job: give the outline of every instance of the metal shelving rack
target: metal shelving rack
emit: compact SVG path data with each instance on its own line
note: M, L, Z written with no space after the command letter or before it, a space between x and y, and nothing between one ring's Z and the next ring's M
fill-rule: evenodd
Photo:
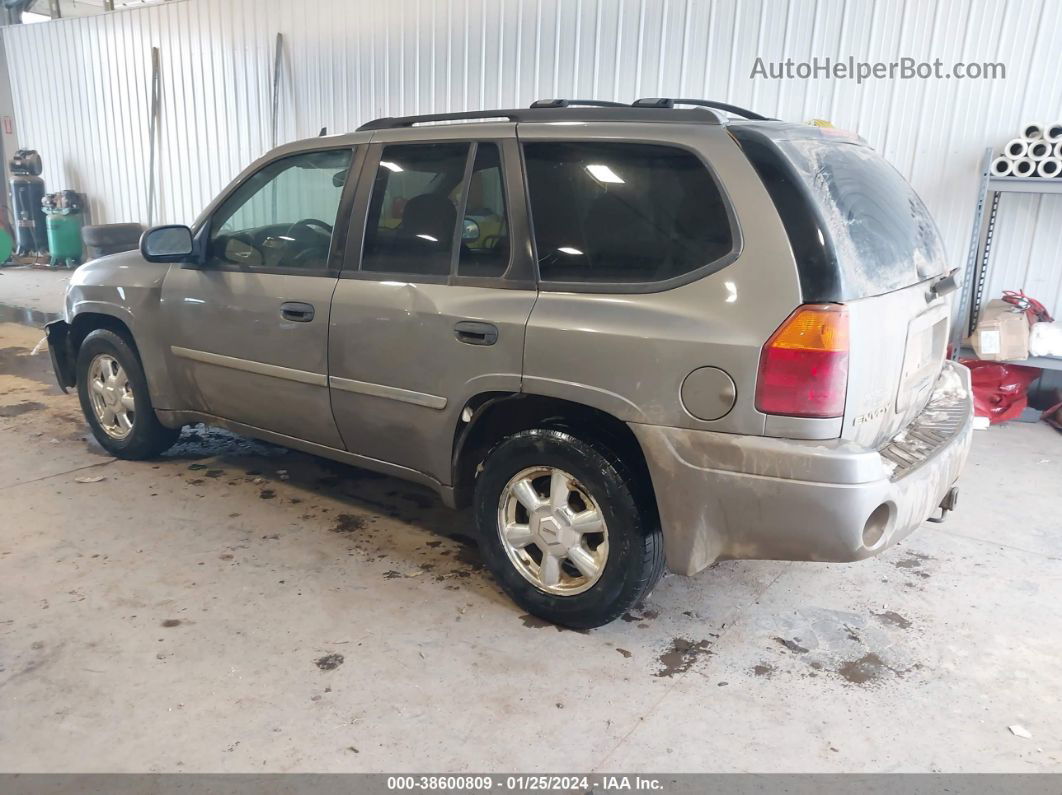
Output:
M1001 195L1005 193L1062 194L1062 178L1020 177L997 177L991 175L992 148L987 148L983 159L979 192L975 211L970 244L964 275L958 316L961 320L954 328L952 334L953 349L958 356L963 338L973 333L980 311L990 266L990 256ZM1017 364L1062 371L1062 358L1046 357L1030 357L1029 359L1012 362ZM990 206L986 214L986 202ZM972 353L967 348L964 353Z

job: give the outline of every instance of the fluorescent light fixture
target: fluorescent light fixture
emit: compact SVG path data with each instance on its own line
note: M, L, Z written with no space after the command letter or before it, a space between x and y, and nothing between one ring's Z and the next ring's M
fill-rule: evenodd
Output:
M600 182L607 183L625 183L625 180L615 173L609 166L602 164L588 164L585 168L594 178Z
M438 242L438 239L436 237L426 234L417 234L416 237L432 242Z
M584 255L582 251L573 247L567 246L562 246L557 249L558 251L569 255L577 256Z
M404 169L398 164L394 162L390 161L381 161L380 164L383 167L388 169L393 172L402 172Z

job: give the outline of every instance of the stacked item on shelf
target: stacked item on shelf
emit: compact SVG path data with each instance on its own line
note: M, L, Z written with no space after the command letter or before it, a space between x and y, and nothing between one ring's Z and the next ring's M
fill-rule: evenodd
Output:
M1025 294L1023 290L1005 290L1001 299L993 299L983 309L976 327L967 342L981 360L996 361L1021 361L1033 357L1062 357L1062 324L1056 322L1041 302Z
M1017 419L1032 421L1049 418L1060 410L1058 404L1042 413L1028 407L1029 386L1043 374L1040 368L1014 364L1035 357L1038 362L1044 357L1062 355L1062 325L1055 323L1043 304L1020 291L1004 291L1002 298L990 301L983 310L968 343L977 355L976 359L963 358L959 360L970 369L976 418L982 420L978 427Z
M993 177L1023 177L1062 178L1062 121L1049 124L1031 123L1023 126L1018 137L1011 140L1003 148L1001 153L992 160L990 168Z
M1029 358L1030 325L1026 314L1021 310L1002 300L993 299L983 308L976 327L967 342L981 361L1022 361Z

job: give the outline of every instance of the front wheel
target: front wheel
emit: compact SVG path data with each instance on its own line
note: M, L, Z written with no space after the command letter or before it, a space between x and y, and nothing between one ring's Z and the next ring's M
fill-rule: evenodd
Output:
M638 496L649 489L638 489L625 465L606 448L592 445L562 431L539 429L517 433L498 444L485 459L475 487L475 515L485 561L508 595L531 614L574 629L604 625L627 611L651 589L663 572L663 540L653 512Z
M108 329L97 329L86 336L79 349L77 360L77 388L82 409L95 438L103 448L116 457L135 460L155 457L173 445L181 430L167 428L158 421L151 403L145 376L138 355L123 337Z

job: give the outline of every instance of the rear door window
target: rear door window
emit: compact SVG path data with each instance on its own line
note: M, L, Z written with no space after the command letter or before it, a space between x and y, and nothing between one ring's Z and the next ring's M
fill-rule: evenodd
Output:
M465 201L461 244L457 272L458 277L501 277L508 268L510 257L508 218L499 147L493 143L478 143Z
M469 143L390 144L383 149L370 203L361 268L365 271L428 276L449 276L454 247L458 208L469 148Z
M544 282L569 283L659 283L679 278L715 263L721 265L734 248L734 235L726 203L708 168L692 153L677 147L609 142L533 142L523 146L540 279Z

